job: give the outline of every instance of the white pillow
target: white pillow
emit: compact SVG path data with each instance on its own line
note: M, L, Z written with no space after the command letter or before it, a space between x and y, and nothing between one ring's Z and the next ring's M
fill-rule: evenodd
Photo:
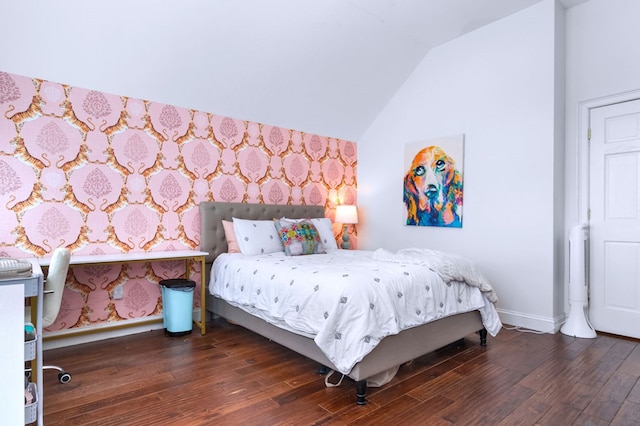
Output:
M325 250L329 250L338 249L337 243L333 232L332 223L329 218L312 218L310 219L318 231L322 243L323 243Z
M252 220L233 218L233 223L237 241L240 251L244 255L250 255L265 254L284 251L284 247L278 234L273 220Z
M294 223L298 223L306 219L302 218L295 218L281 217L280 220L285 220Z

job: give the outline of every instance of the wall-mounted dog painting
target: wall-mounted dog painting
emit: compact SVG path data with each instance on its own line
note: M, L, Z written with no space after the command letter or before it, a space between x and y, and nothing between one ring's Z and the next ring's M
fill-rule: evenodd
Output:
M405 145L405 169L403 197L406 210L406 225L448 227L462 228L463 184L463 169L464 135L458 135L413 143Z

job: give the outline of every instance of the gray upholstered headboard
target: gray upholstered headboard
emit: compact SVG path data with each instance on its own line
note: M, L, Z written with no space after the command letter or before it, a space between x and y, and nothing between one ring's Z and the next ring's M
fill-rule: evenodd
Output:
M221 220L232 220L233 217L256 220L266 220L283 217L298 218L311 218L324 217L325 210L323 206L279 205L217 202L202 202L199 206L201 221L201 250L209 253L205 260L209 265L219 254L227 252L227 245Z

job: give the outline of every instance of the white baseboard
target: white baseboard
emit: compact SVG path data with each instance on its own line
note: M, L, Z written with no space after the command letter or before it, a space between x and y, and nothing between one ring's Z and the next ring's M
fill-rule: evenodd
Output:
M162 315L150 318L146 318L132 319L115 323L109 323L78 329L70 329L54 332L48 332L44 334L43 345L43 350L59 348L108 339L118 337L156 330L164 328ZM199 321L201 309L193 309L193 319ZM210 317L210 313L207 312L207 321ZM194 323L194 333L196 329L196 325Z
M521 313L521 312L510 311L502 309L497 309L501 320L505 324L551 334L557 333L566 319L564 314L561 315L555 318L545 317Z

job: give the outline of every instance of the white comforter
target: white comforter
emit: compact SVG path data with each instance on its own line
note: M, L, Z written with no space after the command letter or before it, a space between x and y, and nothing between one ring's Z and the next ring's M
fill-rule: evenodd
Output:
M312 338L340 372L346 374L386 336L396 334L403 330L450 315L478 309L481 313L485 327L492 336L498 333L501 324L494 306L495 294L486 280L480 285L467 285L461 280L443 279L439 273L419 261L386 252L336 250L326 254L288 257L282 253L254 256L235 254L221 254L213 264L209 292L233 305L286 329Z

